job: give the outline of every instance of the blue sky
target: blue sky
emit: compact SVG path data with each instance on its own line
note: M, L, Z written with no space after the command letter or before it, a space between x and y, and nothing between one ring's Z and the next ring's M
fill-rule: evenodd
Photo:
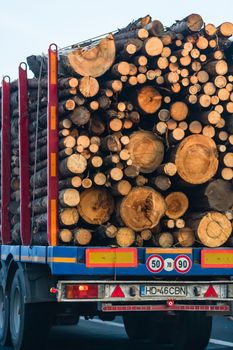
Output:
M38 54L42 52L47 52L47 48L50 43L55 42L60 48L122 27L126 25L134 19L136 19L144 15L149 14L155 19L159 19L167 26L171 25L176 19L180 19L191 13L198 13L202 15L206 23L210 23L219 24L224 21L233 21L233 0L147 0L143 1L135 0L116 0L112 1L102 0L71 0L67 1L63 0L2 0L0 10L0 43L1 47L0 62L0 77L6 74L10 75L12 79L17 77L18 64L31 54Z

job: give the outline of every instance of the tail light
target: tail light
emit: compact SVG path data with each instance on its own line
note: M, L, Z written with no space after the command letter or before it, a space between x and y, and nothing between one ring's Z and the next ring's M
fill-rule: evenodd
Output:
M72 284L68 284L65 286L65 290L66 298L69 299L97 299L98 297L98 285L94 284L84 284L80 285Z

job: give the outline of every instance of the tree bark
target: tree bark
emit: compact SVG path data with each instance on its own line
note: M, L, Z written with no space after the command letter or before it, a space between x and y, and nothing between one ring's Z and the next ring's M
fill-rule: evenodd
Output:
M233 192L231 184L229 182L222 179L217 179L210 182L206 185L199 189L196 189L190 193L190 203L191 209L196 211L203 210L214 210L218 211L223 212L229 209L233 206Z

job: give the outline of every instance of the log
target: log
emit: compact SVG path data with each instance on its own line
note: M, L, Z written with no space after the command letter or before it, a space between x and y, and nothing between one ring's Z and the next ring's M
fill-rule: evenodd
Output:
M106 175L104 173L100 172L96 173L98 174L95 174L93 179L94 183L98 186L102 186L106 184L107 180Z
M75 229L73 232L74 238L74 242L76 245L85 246L90 244L92 239L92 234L90 230L82 228L78 228L80 229Z
M154 87L150 86L144 86L138 91L137 98L138 105L139 107L142 111L143 112L147 114L154 114L161 106L162 101L162 97L160 94Z
M233 32L233 23L229 22L225 22L221 24L217 29L217 34L219 35L227 38L232 36Z
M168 232L162 232L155 236L155 240L158 246L162 247L163 248L169 248L173 246L174 242L174 238L172 234Z
M132 160L132 165L138 168L140 172L145 173L150 173L154 171L162 162L164 155L164 147L162 143L152 132L144 131L138 131L130 135L130 142L126 147L130 155L130 159Z
M82 181L82 177L79 175L75 176L61 180L59 182L59 190L60 190L71 187L77 188L81 187Z
M179 101L172 103L170 109L170 114L173 119L177 121L181 121L186 119L188 115L189 109L188 111L188 107L185 102Z
M47 211L47 197L41 197L39 198L38 198L33 201L32 200L31 206L32 212L35 214L39 214L46 213Z
M59 238L62 243L67 243L65 244L71 243L71 242L73 239L73 235L71 230L67 229L63 229L59 231Z
M82 174L85 170L87 166L87 162L85 158L80 154L72 154L72 155L67 157L60 162L59 165L59 171L61 176L66 177L70 176L74 174Z
M170 162L164 164L162 164L156 169L156 173L160 175L163 175L172 176L176 175L177 171L176 165L174 163Z
M164 27L162 23L158 20L155 20L149 23L145 26L144 27L149 33L152 36L159 36L163 34L164 32Z
M161 54L163 49L163 44L160 38L159 38L155 36L153 37L151 37L145 40L144 44L144 48L143 49L145 54L151 57L157 56Z
M187 196L182 192L172 192L167 196L165 197L165 201L167 208L165 213L167 217L173 219L177 219L183 216L188 209L189 205L189 201Z
M75 208L65 208L61 210L59 217L60 217L60 221L61 225L66 226L72 226L77 224L79 220L79 214L77 209Z
M114 196L124 196L128 195L132 188L132 187L129 181L125 180L120 180L120 181L113 185L112 188L112 192Z
M80 200L80 196L78 191L75 189L70 188L66 188L66 189L60 191L59 193L59 197L60 205L63 207L74 207L78 205Z
M99 85L98 80L93 77L89 76L85 76L80 80L79 89L79 90L83 96L87 98L94 97L99 91Z
M152 187L154 187L160 191L166 191L172 186L170 178L168 176L160 175L155 177L150 178L150 180L149 182Z
M203 25L203 20L201 16L197 14L192 14L179 21L178 21L170 27L170 30L175 32L176 33L180 33L199 32Z
M111 67L114 62L116 52L115 43L112 35L110 34L105 38L100 41L96 46L92 47L72 49L65 57L65 55L61 56L61 61L63 65L67 69L73 74L80 75L86 77L93 77L95 78L103 75Z
M197 134L198 135L192 135L182 140L176 152L175 159L175 164L177 168L178 175L186 182L192 184L201 184L206 182L212 178L216 174L218 167L217 148L215 142L211 139L206 136L201 135Z
M80 215L87 223L95 225L99 225L104 223L108 221L110 217L114 210L114 202L112 197L106 189L102 188L92 188L90 189L84 190L81 194L80 198L80 202L78 206L78 210Z
M105 124L101 117L98 115L92 115L89 124L89 130L91 134L98 135L98 136L103 134L105 130Z
M198 239L201 244L208 247L213 248L218 247L222 245L227 241L230 236L232 232L232 227L231 223L224 214L214 211L209 212L202 214L197 214L193 213L189 218L189 226L194 229Z
M91 113L90 115L90 111L86 108L82 106L81 106L77 108L76 108L71 112L70 117L70 118L73 123L74 124L78 126L82 126L88 123L90 119Z
M123 247L127 247L132 246L135 240L135 233L131 228L127 227L121 227L123 228L119 228L116 235L116 242L118 246Z
M121 144L118 138L114 135L109 135L102 139L102 141L100 147L102 151L107 152L120 152L121 148Z
M186 227L179 229L180 230L174 232L174 235L178 244L183 247L190 247L194 245L195 241L195 237L194 230L188 227Z
M150 187L137 187L132 189L128 195L124 197L121 203L120 208L120 215L122 220L124 221L125 225L137 232L139 232L145 229L150 229L155 227L159 222L161 218L165 214L166 206L165 201L161 195Z
M208 63L205 65L205 69L209 74L213 76L216 75L224 75L226 74L228 70L228 66L226 61L224 60L215 60L217 61L212 61Z
M192 210L197 211L210 210L214 210L222 212L229 210L233 205L233 191L230 183L222 179L217 179L212 181L203 187L196 190L191 193L190 200L190 205Z
M118 229L117 228L117 227L109 223L106 225L99 225L96 230L96 235L98 236L98 240L112 239L116 237Z

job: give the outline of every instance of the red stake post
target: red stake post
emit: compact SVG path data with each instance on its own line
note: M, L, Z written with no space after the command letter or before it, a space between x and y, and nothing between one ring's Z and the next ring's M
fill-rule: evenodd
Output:
M9 206L10 202L10 173L11 169L10 164L11 147L10 142L10 79L8 76L4 76L2 82L2 100L1 111L2 119L1 142L1 220L2 240L2 244L9 244L11 239L10 234Z
M19 66L19 78L18 82L19 94L19 148L20 170L20 232L22 243L25 245L30 245L31 240L30 209L30 185L29 162L29 148L28 125L28 89L27 72L27 68L26 63L22 62Z
M58 236L58 95L57 97L58 91L58 77L57 79L58 71L58 52L56 44L50 44L48 51L48 96L47 129L47 136L48 140L47 147L48 171L47 175L48 195L48 219L47 223L48 239L50 246L57 246Z

